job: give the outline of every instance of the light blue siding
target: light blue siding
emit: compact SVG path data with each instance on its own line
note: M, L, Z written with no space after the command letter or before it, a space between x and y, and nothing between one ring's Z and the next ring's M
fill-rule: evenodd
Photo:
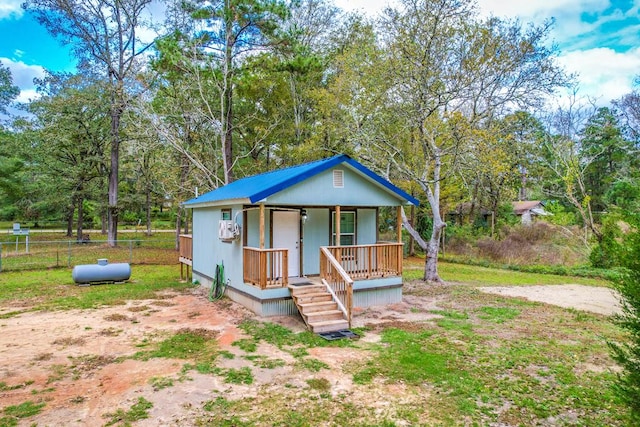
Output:
M401 201L386 189L364 178L357 172L344 165L340 165L335 168L325 171L291 187L285 189L267 198L267 204L309 206L397 206ZM344 170L344 188L333 188L333 169Z
M203 208L193 210L193 268L194 280L198 280L205 285L211 281L202 276L215 277L215 269L217 264L224 264L225 270L225 278L234 283L239 283L243 280L242 257L242 243L240 239L229 242L224 242L218 238L218 227L219 221L222 217L221 208ZM232 216L242 228L242 214L234 215L241 209L241 205L232 206Z

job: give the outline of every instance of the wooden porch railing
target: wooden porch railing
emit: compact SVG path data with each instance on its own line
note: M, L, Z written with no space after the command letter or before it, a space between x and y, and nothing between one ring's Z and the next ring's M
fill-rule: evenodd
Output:
M183 234L179 236L179 252L180 262L187 263L185 264L191 265L193 260L192 241L192 234ZM184 261L190 261L188 262L182 262Z
M189 270L193 263L192 239L192 235L188 234L179 235L179 260L181 269L180 274L181 280L184 280L184 267L186 264L186 279L189 279Z
M245 283L250 283L263 289L274 287L288 287L288 249L262 249L250 247L243 247L243 275Z
M327 247L320 247L320 276L322 280L329 288L339 302L340 309L344 311L348 321L349 327L351 327L353 304L353 280L345 270Z
M391 276L402 276L402 269L403 243L381 243L369 245L337 246L326 247L353 280L376 278Z

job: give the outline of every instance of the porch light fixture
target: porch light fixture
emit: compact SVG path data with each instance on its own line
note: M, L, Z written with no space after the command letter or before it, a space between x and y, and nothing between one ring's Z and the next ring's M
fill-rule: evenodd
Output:
M308 218L307 211L304 209L302 209L301 212L301 219L303 224L306 223L306 222Z

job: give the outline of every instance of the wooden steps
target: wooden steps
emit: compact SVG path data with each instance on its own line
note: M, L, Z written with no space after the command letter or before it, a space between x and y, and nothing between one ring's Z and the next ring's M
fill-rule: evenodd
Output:
M310 330L315 333L330 332L341 330L348 329L349 325L344 314L338 307L331 294L327 289L325 285L288 285L293 299L304 321Z

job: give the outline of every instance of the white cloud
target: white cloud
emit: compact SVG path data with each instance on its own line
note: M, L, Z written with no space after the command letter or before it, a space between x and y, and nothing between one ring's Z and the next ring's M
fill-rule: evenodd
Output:
M614 99L620 98L624 94L631 92L634 78L640 70L640 46L621 54L609 48L597 48L573 51L562 55L558 58L560 63L565 67L567 71L579 73L580 89L581 93L598 99L598 104L605 104Z
M27 102L38 97L33 82L33 78L43 78L45 75L45 71L44 67L37 65L28 65L21 61L16 61L6 58L0 58L0 62L4 67L8 67L12 74L14 84L20 88L21 92L17 100L19 102Z
M37 92L35 88L31 88L33 89L21 89L21 91L19 95L16 99L17 102L22 103L28 103L39 98L40 96Z
M476 0L481 10L499 17L519 17L525 21L533 21L538 22L547 18L563 16L566 14L579 14L584 11L596 12L605 10L610 4L610 0L547 0L525 1L519 0L507 2L503 0Z
M23 12L21 5L24 0L0 0L0 19L9 18L13 17L18 18L22 16Z

